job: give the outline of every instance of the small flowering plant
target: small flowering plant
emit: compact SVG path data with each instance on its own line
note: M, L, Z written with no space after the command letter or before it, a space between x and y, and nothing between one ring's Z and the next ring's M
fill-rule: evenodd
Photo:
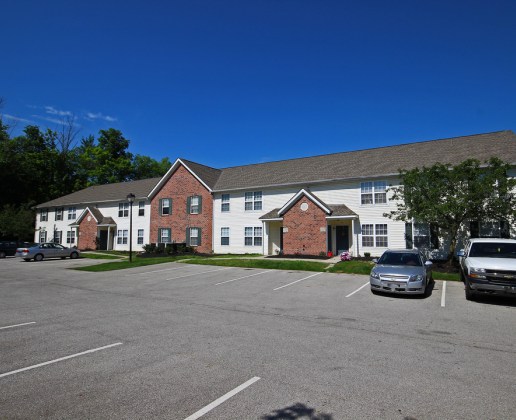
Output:
M340 254L340 260L343 261L349 261L351 260L351 256L350 252L346 251L345 251Z

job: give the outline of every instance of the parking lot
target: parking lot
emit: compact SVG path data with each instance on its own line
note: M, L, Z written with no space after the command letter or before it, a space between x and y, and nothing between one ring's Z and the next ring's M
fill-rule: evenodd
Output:
M516 388L516 302L503 299L486 299L479 302L466 302L462 283L437 281L431 295L426 298L373 295L368 288L368 276L219 267L171 263L103 273L79 272L68 268L95 263L88 259L27 262L8 257L0 262L0 418L90 418L259 419L512 419L516 418L514 399Z

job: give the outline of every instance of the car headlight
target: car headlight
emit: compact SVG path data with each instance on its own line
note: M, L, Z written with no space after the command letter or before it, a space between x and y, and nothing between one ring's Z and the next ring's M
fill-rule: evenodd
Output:
M472 268L474 267L470 268L470 277L481 279L486 279L485 272L486 274L486 270L483 268Z
M409 280L411 282L418 282L423 280L423 275L412 275Z
M380 279L380 275L378 273L373 270L372 270L370 274L371 277L376 279Z

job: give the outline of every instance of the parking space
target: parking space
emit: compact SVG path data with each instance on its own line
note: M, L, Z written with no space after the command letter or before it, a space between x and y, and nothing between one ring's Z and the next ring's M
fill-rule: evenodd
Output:
M65 417L206 419L279 418L287 413L331 419L350 418L515 418L512 402L516 327L515 305L505 300L466 302L462 283L437 281L430 296L423 298L371 294L366 276L207 266L172 263L104 273L88 273L65 269L74 264L84 264L84 260L56 260L56 264L26 263L11 259L0 261L0 376L2 412L8 417ZM472 396L496 388L496 403L486 404Z

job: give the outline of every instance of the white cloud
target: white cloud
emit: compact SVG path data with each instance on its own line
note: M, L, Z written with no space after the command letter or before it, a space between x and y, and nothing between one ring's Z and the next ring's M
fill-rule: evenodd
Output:
M73 116L73 113L70 111L59 110L52 106L45 106L44 108L46 113L53 115L56 115L64 117L65 116Z
M33 124L34 122L34 121L23 118L18 117L10 115L11 114L3 114L3 117L5 117L12 120L26 123Z
M63 124L66 122L65 119L61 119L48 117L44 116L36 115L32 115L32 117L36 118L49 122L57 124Z
M112 122L117 121L117 118L107 115L103 115L102 113L98 112L97 113L87 112L85 118L90 120L94 120L99 119L109 122Z

